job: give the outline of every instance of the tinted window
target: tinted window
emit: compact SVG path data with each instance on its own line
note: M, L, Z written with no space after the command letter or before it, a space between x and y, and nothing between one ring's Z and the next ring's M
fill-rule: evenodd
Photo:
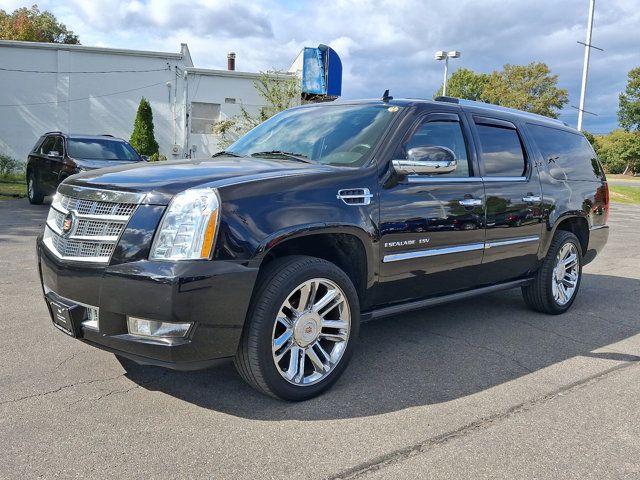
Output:
M39 153L44 154L42 155L47 155L49 152L54 150L55 139L54 135L46 138L41 147L39 151Z
M55 138L52 150L59 153L57 154L61 156L64 154L64 142L62 137L58 136L56 137Z
M433 121L423 123L411 136L404 146L404 155L412 148L420 146L438 146L445 147L453 151L457 160L457 166L456 171L446 174L433 174L439 177L447 176L460 177L466 177L470 176L470 172L467 151L463 133L459 122L447 121Z
M494 126L482 125L477 125L477 129L480 141L482 154L481 158L484 164L485 176L496 177L519 177L524 175L526 170L525 158L520 140L517 131L513 129Z
M136 161L140 159L138 154L128 143L120 141L105 139L68 139L68 151L69 157L83 159L114 160L125 160Z
M528 127L534 140L542 154L550 174L556 179L587 180L597 180L602 178L602 172L598 161L587 139L582 135L549 127L529 124Z

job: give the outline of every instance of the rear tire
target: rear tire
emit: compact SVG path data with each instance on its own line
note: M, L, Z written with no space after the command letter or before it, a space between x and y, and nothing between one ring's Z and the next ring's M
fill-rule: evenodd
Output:
M28 199L31 204L38 205L42 204L44 199L44 195L41 190L35 175L32 171L29 171L27 178L27 193Z
M578 293L582 275L582 252L581 245L578 239L573 233L561 230L556 232L542 265L532 283L522 288L523 297L527 306L536 311L549 314L560 314L566 312L572 305Z
M319 258L303 256L291 256L274 260L259 277L234 363L241 377L254 388L270 396L289 401L301 401L317 396L335 383L346 368L352 354L359 331L360 310L357 292L348 276L334 264Z

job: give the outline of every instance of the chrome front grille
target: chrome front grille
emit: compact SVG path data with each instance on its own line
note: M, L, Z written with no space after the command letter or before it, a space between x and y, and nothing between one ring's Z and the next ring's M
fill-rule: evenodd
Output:
M43 241L46 247L59 258L67 260L102 263L108 263L120 237L136 208L143 198L142 194L85 188L62 184L53 200L46 223ZM65 231L65 218L69 222Z

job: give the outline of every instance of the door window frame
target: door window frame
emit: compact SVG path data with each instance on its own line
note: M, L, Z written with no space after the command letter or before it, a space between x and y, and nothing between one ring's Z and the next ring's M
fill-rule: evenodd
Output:
M526 137L523 133L523 129L510 120L490 116L468 113L467 115L470 119L473 126L472 133L476 146L476 153L478 160L478 164L483 182L528 182L531 177L533 168L535 164L534 157L529 150ZM518 176L486 176L485 165L482 156L482 145L477 125L481 125L514 130L519 140L523 155L525 164L525 168L524 175Z
M466 177L442 176L430 176L414 174L407 175L406 182L411 183L463 183L470 182L474 183L482 181L479 170L476 151L473 147L473 141L472 133L465 117L462 112L442 111L430 111L418 115L406 132L402 136L398 144L393 152L393 158L396 158L402 147L423 124L440 120L459 123L467 155L467 160L470 171L470 175Z

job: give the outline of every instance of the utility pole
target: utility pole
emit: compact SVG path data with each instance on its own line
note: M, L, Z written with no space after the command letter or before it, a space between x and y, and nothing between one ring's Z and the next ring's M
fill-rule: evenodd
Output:
M578 115L577 130L582 131L583 118L588 74L591 45L593 22L595 4L595 0L590 0L587 31L586 40L584 44L585 48L583 69L581 87L580 103L579 104Z

